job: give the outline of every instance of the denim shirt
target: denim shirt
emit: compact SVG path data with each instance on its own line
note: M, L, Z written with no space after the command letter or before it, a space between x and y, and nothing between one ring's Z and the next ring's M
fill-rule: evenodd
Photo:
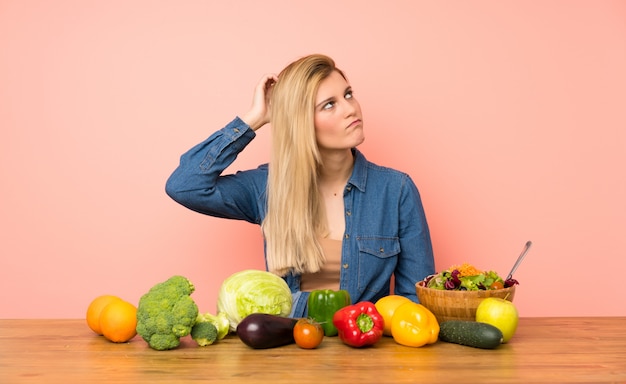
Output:
M341 258L340 289L348 290L353 303L364 301L374 302L389 294L392 275L394 279L394 294L405 296L418 303L415 284L435 271L430 234L418 189L407 174L370 163L359 150L353 149L355 160L353 172L344 190L345 224ZM179 166L167 180L166 193L176 201L189 209L216 217L242 220L261 225L266 213L266 190L268 166L264 164L255 169L240 171L230 175L221 174L235 160L237 156L255 137L255 132L238 117L181 156ZM283 277L292 291L293 303L291 317L305 317L307 313L308 292L300 292L300 275L291 273Z

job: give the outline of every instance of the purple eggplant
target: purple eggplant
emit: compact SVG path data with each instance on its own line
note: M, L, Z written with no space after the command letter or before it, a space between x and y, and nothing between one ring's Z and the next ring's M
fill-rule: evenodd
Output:
M263 349L272 348L295 343L293 332L297 319L259 313L255 313L247 316L238 324L236 332L241 341L251 348L258 349Z

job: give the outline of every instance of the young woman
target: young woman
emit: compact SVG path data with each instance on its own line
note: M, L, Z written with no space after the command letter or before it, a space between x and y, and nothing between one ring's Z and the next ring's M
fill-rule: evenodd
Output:
M310 55L291 63L278 75L265 75L256 86L251 108L181 156L180 164L167 181L166 190L169 196L189 209L216 217L244 220L261 225L265 242L265 262L268 270L283 277L292 290L293 302L292 317L306 317L308 294L312 289L346 289L354 302L376 300L390 293L391 278L394 277L394 293L417 301L415 283L435 272L432 248L428 226L418 190L408 174L370 163L356 147L364 141L363 120L360 106L345 75L328 56ZM253 169L226 175L221 174L255 137L257 130L271 122L272 142L270 162Z

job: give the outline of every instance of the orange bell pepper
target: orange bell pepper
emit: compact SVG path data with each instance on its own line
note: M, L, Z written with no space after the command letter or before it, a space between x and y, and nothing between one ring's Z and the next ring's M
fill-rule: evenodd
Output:
M439 332L440 328L437 319L431 311L422 305L411 301L400 305L394 312L392 317L391 332L393 339L399 344L411 347L421 347L425 345L435 343L438 339Z

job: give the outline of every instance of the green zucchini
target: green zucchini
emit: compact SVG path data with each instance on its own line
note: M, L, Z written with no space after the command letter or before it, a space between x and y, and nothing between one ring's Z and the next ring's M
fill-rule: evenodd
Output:
M477 348L490 349L496 348L502 343L503 335L501 331L496 327L490 324L473 321L450 320L440 323L439 339L443 341Z

